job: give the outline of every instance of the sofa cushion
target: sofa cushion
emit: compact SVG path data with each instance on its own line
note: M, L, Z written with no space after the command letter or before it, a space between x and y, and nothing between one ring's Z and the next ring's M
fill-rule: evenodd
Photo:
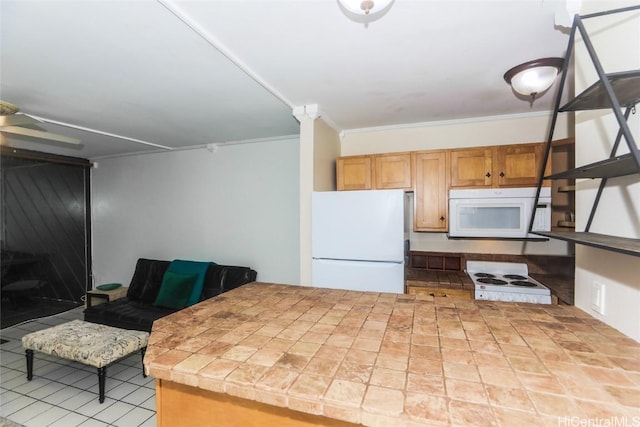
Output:
M130 300L144 302L150 304L154 302L160 289L164 274L170 263L169 261L154 260L141 258L137 260L135 271L128 289L127 296Z
M153 304L155 306L173 308L179 309L187 306L192 292L198 278L197 274L184 274L166 271L158 294Z
M187 301L186 306L189 306L199 302L207 272L207 268L214 263L208 262L202 262L182 260L175 260L170 263L167 272L196 275L196 279L192 288L192 291Z
M207 299L221 294L227 291L238 287L242 285L256 280L257 276L257 272L248 267L230 266L214 264L209 267L202 294L201 300Z
M178 309L159 307L126 298L122 298L116 300L94 306L84 311L84 320L91 322L127 329L146 331L150 331L155 320L178 311Z

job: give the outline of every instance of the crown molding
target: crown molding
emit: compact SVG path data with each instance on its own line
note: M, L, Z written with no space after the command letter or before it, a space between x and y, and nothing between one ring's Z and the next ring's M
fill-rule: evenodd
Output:
M543 112L522 113L507 115L491 116L435 121L382 126L363 128L346 129L341 131L345 136L352 133L363 133L376 132L391 131L403 129L409 129L425 127L447 126L474 123L496 121L512 120L526 118L542 117L544 116L551 117L553 111L541 111Z

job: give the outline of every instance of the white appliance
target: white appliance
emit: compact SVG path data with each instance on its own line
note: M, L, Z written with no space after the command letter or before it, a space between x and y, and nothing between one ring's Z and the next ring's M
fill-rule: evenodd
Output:
M312 285L317 287L363 291L404 293L405 225L405 193L401 190L373 190L365 191L313 192L312 200Z
M532 234L527 234L535 200L536 188L526 188L486 189L464 189L460 190L452 189L449 193L449 237L521 238L539 237ZM532 231L551 231L551 191L549 187L542 187L536 207L536 212Z
M493 262L485 261L466 261L466 271L475 285L475 300L505 301L545 304L551 304L551 293L549 289L539 282L529 277L527 264L523 263Z

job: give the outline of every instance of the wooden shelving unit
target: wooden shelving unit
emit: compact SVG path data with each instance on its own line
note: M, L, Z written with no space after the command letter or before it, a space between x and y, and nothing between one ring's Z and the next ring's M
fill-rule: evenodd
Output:
M566 180L556 188L558 192L570 192L575 190L571 181L584 178L601 179L600 184L584 232L558 231L558 228L575 226L571 221L559 220L552 232L533 232L536 234L547 237L640 257L640 239L605 235L589 231L602 194L606 187L609 179L634 174L640 174L640 152L626 121L640 99L640 70L635 70L606 74L600 62L582 21L588 19L640 10L639 5L582 16L575 15L564 63L560 86L556 100L552 122L546 147L542 169L544 171L552 150L552 140L558 113L574 111L602 109L611 109L619 125L619 129L609 158L591 164L574 167L542 177L543 172L538 182L538 194L544 180ZM598 75L597 81L562 107L560 105L567 74L573 51L576 32L580 34ZM622 138L630 150L628 154L618 155L617 153ZM534 226L532 218L529 230ZM580 144L578 140L576 150Z
M636 256L640 256L640 239L625 238L589 232L536 232L536 234L570 242L626 254Z
M561 179L551 180L552 201L551 208L551 217L552 231L567 231L571 228L576 228L570 220L574 217L575 211L575 179L567 178ZM574 168L575 164L575 141L573 137L562 140L553 141L552 145L551 164L551 172L562 171Z
M575 222L573 221L560 220L559 222L558 220L558 227L575 228Z

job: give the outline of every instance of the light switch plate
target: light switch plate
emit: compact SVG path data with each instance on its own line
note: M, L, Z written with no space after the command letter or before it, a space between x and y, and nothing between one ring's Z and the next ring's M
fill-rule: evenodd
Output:
M605 285L598 281L594 281L592 285L591 300L591 308L596 312L603 315L605 314Z

